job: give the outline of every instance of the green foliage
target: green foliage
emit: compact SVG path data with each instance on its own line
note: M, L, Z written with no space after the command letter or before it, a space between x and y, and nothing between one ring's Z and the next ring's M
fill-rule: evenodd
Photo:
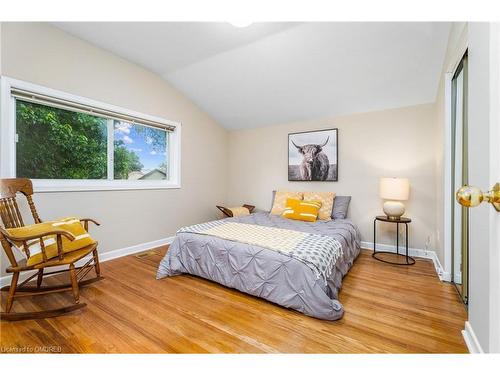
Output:
M128 179L129 172L136 171L140 171L143 167L139 160L139 157L135 153L130 151L125 148L123 140L119 140L114 142L114 179Z
M16 126L19 139L17 146L16 162L17 176L39 179L107 179L107 132L106 119L88 115L21 101L17 101L16 116ZM136 154L128 150L121 144L117 144L115 151L115 174L125 179L129 172L135 170L140 170L142 167Z
M145 140L149 140L149 144L154 151L159 152L163 152L165 151L167 135L165 131L157 130L159 129L148 127L150 126L133 125L134 129L136 133L141 135Z

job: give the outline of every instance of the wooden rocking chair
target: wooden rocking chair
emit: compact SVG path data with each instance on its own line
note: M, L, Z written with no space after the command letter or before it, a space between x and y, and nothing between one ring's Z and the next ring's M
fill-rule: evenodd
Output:
M6 269L6 273L13 273L11 285L0 289L8 292L5 312L0 312L0 320L13 320L38 319L58 316L85 307L86 303L79 303L79 287L86 285L101 279L97 247L97 242L71 252L64 252L62 236L71 241L75 240L74 235L68 231L55 228L49 231L19 237L15 237L9 234L8 229L25 227L16 199L17 192L23 194L26 198L35 224L42 223L32 199L33 191L32 183L29 179L17 178L11 179L0 179L0 216L5 228L0 227L0 241L10 263L10 267ZM11 312L12 305L16 297L30 296L60 292L72 291L75 302L74 304L56 309L28 312ZM43 276L69 271L71 283L55 286L42 286ZM26 243L33 240L39 241L42 259L38 264L28 265L28 261L30 257L29 248ZM55 236L57 247L57 256L51 258L47 257L43 238L49 236ZM13 248L17 244L22 243L26 258L20 261L15 259ZM18 285L19 277L23 271L38 271L32 275ZM43 273L45 268L70 265L68 269L59 270L47 273ZM81 267L75 267L74 263L89 255L92 252L92 257ZM89 223L100 224L91 219L79 219L87 231ZM96 274L95 278L82 280L93 268ZM36 286L24 286L31 280L37 277Z

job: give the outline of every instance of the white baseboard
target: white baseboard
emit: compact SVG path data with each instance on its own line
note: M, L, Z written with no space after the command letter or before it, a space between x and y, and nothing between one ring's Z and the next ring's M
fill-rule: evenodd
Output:
M162 239L110 251L99 254L100 260L102 262L133 254L153 248L170 244L173 242L174 237L168 237ZM451 277L450 273L444 271L435 252L431 250L426 250L413 248L409 248L409 255L413 257L418 257L432 260L439 278L443 281L450 281ZM377 249L383 251L396 252L396 247L392 245L380 244L377 243ZM11 275L7 275L0 278L0 287L10 284ZM373 250L373 242L367 242L361 241L361 248ZM81 262L86 261L84 257Z
M465 324L465 328L462 332L463 337L468 349L470 353L475 354L485 353L484 352L476 336L472 327L469 322L470 321L466 321Z
M166 245L170 245L173 241L175 237L168 237L162 239L139 244L124 248L102 253L99 254L99 261L103 262L118 258L129 255L144 251L158 247Z
M451 281L451 276L450 272L445 272L443 268L435 251L431 250L427 250L414 248L409 248L408 250L409 256L423 258L432 260L438 276L441 281ZM377 250L383 251L387 251L396 253L396 246L392 245L382 244L376 243ZM373 250L373 242L369 242L361 241L361 247L367 249ZM400 253L405 251L404 248L400 247Z
M99 253L99 258L100 262L105 262L114 259L137 253L158 247L170 244L173 242L174 237L168 237L162 239L139 244L124 248L114 250L102 253ZM0 287L2 287L10 284L12 275L7 275L0 278ZM83 264L91 257L85 257L76 264ZM23 279L20 279L20 283L21 282L33 274L26 272ZM54 267L53 268L54 271L60 268Z

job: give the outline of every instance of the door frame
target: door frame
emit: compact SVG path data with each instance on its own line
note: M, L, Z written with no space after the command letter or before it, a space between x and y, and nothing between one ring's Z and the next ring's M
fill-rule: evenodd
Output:
M457 124L458 119L456 116L458 108L457 106L458 95L457 80L461 73L463 78L461 107L461 143L459 146L461 150L460 157L462 164L458 166L461 177L458 186L462 186L468 183L468 94L468 51L466 50L454 72L452 78L451 114L452 132L452 167L451 172L452 188L450 192L451 196L451 210L453 213L451 220L452 231L451 252L451 262L452 268L451 277L451 281L460 295L461 299L467 307L469 291L468 283L469 277L469 213L467 208L459 205L455 201L454 193L457 188L457 168L456 161L459 150L457 147L457 135L458 131ZM460 256L461 260L460 269L460 282L459 285L455 279L457 271L455 269L455 257L458 249L455 240L457 225L460 225ZM456 215L458 208L461 211L460 220Z
M443 213L444 224L443 228L444 268L442 280L452 282L453 259L452 250L452 240L453 232L451 212L452 208L452 203L454 199L452 192L453 183L452 178L452 153L452 128L453 124L452 107L452 81L455 73L462 59L469 47L467 41L463 41L465 42L457 49L457 53L453 62L445 74L445 104L444 149L444 172L443 197L444 201L443 207L444 215Z

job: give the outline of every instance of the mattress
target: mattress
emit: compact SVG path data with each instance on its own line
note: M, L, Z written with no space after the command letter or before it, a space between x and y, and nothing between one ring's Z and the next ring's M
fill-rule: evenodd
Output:
M158 279L184 274L195 275L261 298L319 319L334 320L340 319L344 312L342 304L338 300L338 294L342 284L342 280L353 264L360 251L360 240L359 231L355 224L349 219L309 222L286 219L279 216L260 212L247 216L223 219L227 222L233 222L287 229L303 232L330 236L339 242L342 250L331 270L326 281L317 277L313 271L302 262L285 254L258 246L224 239L209 235L181 232L177 234L167 253L160 263L157 274Z

